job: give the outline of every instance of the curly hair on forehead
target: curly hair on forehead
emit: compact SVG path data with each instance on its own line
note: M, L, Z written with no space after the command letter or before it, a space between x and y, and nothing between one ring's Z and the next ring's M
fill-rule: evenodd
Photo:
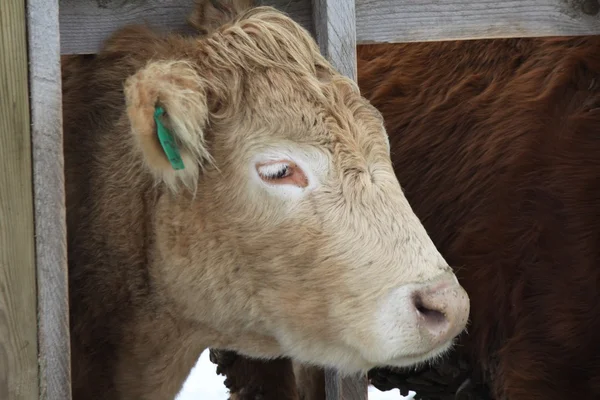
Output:
M316 75L318 68L333 74L334 70L321 54L314 40L307 31L286 15L271 7L258 7L247 10L202 39L203 45L203 50L210 59L212 64L220 68L250 68L258 66L268 68L274 68L302 74Z
M255 7L233 16L229 22L223 24L202 38L202 45L198 50L207 60L211 68L218 70L220 74L236 76L243 73L254 73L261 70L274 69L286 73L286 78L291 79L296 87L301 84L302 89L320 101L332 105L337 103L347 101L346 93L359 92L355 82L337 72L321 53L310 33L282 12L270 7ZM231 82L227 81L225 91L231 90Z

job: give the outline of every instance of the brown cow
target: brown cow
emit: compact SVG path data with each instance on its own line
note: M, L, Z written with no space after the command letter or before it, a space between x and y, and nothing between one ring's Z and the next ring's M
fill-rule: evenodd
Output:
M115 33L96 56L65 60L63 75L73 382L74 399L173 399L200 353L209 346L229 348L254 357L288 356L310 364L337 367L347 371L365 370L377 365L410 365L442 354L465 326L469 309L468 297L411 209L394 174L382 117L359 93L354 83L335 72L321 55L310 34L286 16L270 8L256 8L203 36L162 35L142 26L129 26Z
M367 45L358 48L358 74L361 91L383 114L389 135L394 169L412 206L446 259L457 267L457 276L471 298L471 325L457 350L469 360L476 376L483 375L496 399L523 400L600 399L600 251L600 37L464 41L433 43ZM261 369L241 366L255 361L237 358L236 370L253 371L253 387L259 388ZM228 375L235 393L250 377ZM320 399L323 394L311 394L304 384L305 398ZM287 388L294 398L296 388ZM306 379L307 371L302 371L301 379Z

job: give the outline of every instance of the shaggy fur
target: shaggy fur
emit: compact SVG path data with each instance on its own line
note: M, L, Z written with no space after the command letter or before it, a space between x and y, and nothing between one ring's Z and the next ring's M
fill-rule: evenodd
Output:
M411 204L449 263L456 266L457 275L471 297L471 325L457 350L466 353L477 373L483 373L497 399L518 400L600 399L600 242L600 37L563 38L492 40L430 43L365 45L358 48L359 86L366 97L382 112L389 134L395 171ZM310 394L311 388L301 387L308 399L323 399L322 394ZM256 382L262 368L256 364L248 378Z
M229 390L231 395L230 400L258 399L269 398L277 398L293 400L299 400L296 390L296 383L292 365L287 358L280 358L272 360L260 360L252 359L251 363L247 363L248 358L240 357L236 352L210 349L210 361L219 364L216 374L225 374L229 377L223 382ZM252 369L258 367L262 373L254 376ZM258 378L255 382L250 379L254 377ZM236 379L241 379L239 383Z
M271 8L254 8L202 36L161 35L144 26L127 26L114 34L95 57L66 57L63 66L63 94L70 288L73 388L74 400L173 399L202 350L210 346L232 349L250 356L269 358L288 356L308 363L354 371L388 363L407 365L434 357L447 349L466 323L469 301L409 205L394 174L382 117L358 92L355 83L336 73L321 55L311 36L291 19ZM156 105L165 108L164 124L172 131L186 168L173 170L158 144L153 112ZM436 301L434 310L445 315L449 327L441 337L430 334L411 297L415 291ZM258 177L257 166L274 161L295 166L303 185L284 185ZM447 283L445 289L431 290L442 277Z
M359 51L359 84L364 94L383 113L390 136L395 171L416 212L451 265L457 265L457 275L472 299L471 324L464 343L473 363L488 375L497 398L512 400L558 400L576 396L579 400L600 398L600 341L596 336L600 329L600 106L600 37L585 38L527 39L400 45L366 46Z

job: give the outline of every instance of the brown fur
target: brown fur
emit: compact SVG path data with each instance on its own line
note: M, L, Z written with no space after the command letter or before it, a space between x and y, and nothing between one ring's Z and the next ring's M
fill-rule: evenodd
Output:
M465 343L473 361L490 377L497 398L512 400L559 400L576 395L579 400L600 398L600 341L595 338L600 329L600 91L600 37L561 39L522 39L401 45L366 46L359 51L359 84L365 96L383 113L390 137L394 167L407 196L436 243L452 265L458 266L457 275L472 299L471 323Z
M468 354L474 367L486 376L497 399L518 400L591 400L600 398L600 250L600 37L520 39L359 46L358 54L359 85L364 95L382 112L389 132L395 171L415 211L450 264L456 266L457 275L472 300L470 332L462 337L462 350ZM261 370L253 368L254 380ZM319 393L308 398L321 400Z
M248 359L239 355L236 352L210 349L210 361L220 364L216 372L227 376L224 383L231 394L230 400L279 399L299 400L296 390L295 376L292 365L287 358L280 358L266 361L253 359L251 363L246 363ZM247 380L254 376L252 369L256 367L260 368L261 374L256 376L257 381Z
M448 284L447 290L434 291L450 326L445 337L432 336L420 322L409 294L422 289L426 296L437 278L451 279L452 274L403 195L392 168L382 117L358 92L355 83L337 73L321 55L310 35L291 19L268 7L246 11L203 36L161 35L144 26L130 26L117 31L94 57L66 57L63 64L64 120L72 346L73 399L173 399L199 355L208 346L228 348L250 356L268 358L287 356L353 371L391 362L405 365L434 357L449 347L454 336L465 327L469 299L457 283ZM311 185L295 197L262 184L255 175L251 157L269 157L262 148L279 145L276 156L307 157ZM156 104L166 108L165 124L173 133L186 169L172 170L156 140L153 113ZM395 352L391 355L386 343L394 342ZM405 329L397 333L388 327L400 325Z

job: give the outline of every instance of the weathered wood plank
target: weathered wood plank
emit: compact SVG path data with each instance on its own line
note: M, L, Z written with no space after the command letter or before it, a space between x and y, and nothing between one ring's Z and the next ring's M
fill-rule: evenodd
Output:
M59 18L59 0L28 0L29 70L32 154L33 158L33 173L38 301L38 332L40 388L40 400L60 399L69 400L71 396L70 375L70 354L66 235L62 124Z
M368 400L368 383L367 376L362 374L357 376L342 377L339 373L334 370L329 369L325 371L326 400Z
M356 0L357 28L357 39L358 43L381 42L407 42L476 39L510 37L572 36L594 34L600 34L600 18L598 0L456 0L450 1L428 0Z
M39 391L38 384L36 291L31 154L29 121L27 40L25 0L2 0L0 16L0 400L37 400Z
M354 1L324 0L312 0L314 34L321 52L333 65L338 71L354 80L357 80L356 49L356 26L355 5ZM326 400L367 400L368 382L365 375L343 377L335 370L328 368L325 372L325 386Z
M450 1L428 0L417 1L409 0L356 0L356 40L358 44L374 42L403 42L495 38L499 37L572 36L600 34L600 6L598 0L458 0ZM60 0L61 50L62 54L76 54L95 53L104 39L117 28L126 24L145 21L160 28L185 29L185 17L192 6L193 0ZM312 11L311 0L262 0L263 5L272 5L286 12L312 32ZM334 3L353 3L350 1L334 1Z
M354 1L324 0L313 0L313 21L316 39L319 44L321 52L335 67L341 73L356 81L356 34L355 23L356 21Z
M193 0L60 0L61 54L89 54L97 52L103 41L113 32L120 27L134 23L146 23L158 29L173 31L188 32L186 19L193 7ZM297 21L312 32L312 17L310 3L305 0L261 0L261 4L275 7L290 14Z

